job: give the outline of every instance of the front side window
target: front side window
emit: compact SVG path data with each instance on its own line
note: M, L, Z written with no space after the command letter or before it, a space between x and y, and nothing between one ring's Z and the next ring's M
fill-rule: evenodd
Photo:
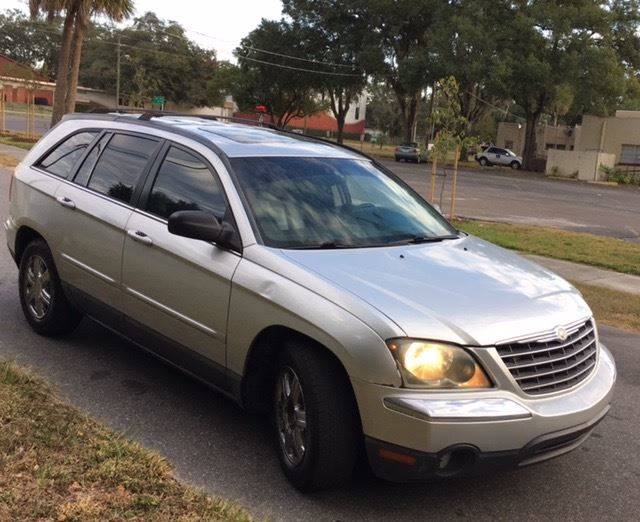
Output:
M160 168L149 197L146 210L153 214L166 219L174 212L188 210L199 210L211 213L220 219L224 216L226 209L226 203L222 187L217 179L206 164L196 156L176 147L170 147Z
M283 248L349 248L369 246L384 246L457 237L457 231L429 205L405 185L382 172L371 161L354 159L278 157L253 157L249 158L232 158L231 163L263 242L268 246Z
M39 163L39 167L48 172L66 179L69 177L74 170L76 164L81 157L87 147L91 144L97 133L98 132L80 132L71 136L56 147L43 158Z
M89 181L88 187L100 193L126 203L130 203L135 188L150 158L158 145L158 141L151 139L128 135L116 134L111 138L104 151L100 156L94 168Z

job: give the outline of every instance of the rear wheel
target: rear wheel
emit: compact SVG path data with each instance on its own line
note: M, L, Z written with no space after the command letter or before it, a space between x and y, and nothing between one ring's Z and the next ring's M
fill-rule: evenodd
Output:
M21 258L19 277L19 289L21 305L25 316L32 329L41 335L50 336L62 335L73 331L81 320L82 316L69 302L64 294L60 280L49 248L44 240L35 240L27 246Z
M481 157L478 161L479 161L479 164L483 167L488 166L488 161L485 157Z
M284 348L277 366L273 399L273 423L279 459L285 475L294 486L304 492L333 488L344 484L350 479L357 459L361 436L353 393L341 367L317 347L303 342L289 342Z

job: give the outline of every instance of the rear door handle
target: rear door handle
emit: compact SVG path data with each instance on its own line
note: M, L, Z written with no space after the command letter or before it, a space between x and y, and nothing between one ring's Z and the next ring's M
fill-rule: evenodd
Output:
M67 197L64 196L56 198L58 203L67 208L74 209L76 208L76 203L75 205L74 201Z
M145 245L149 246L153 244L153 240L145 233L141 231L137 230L128 230L127 235L135 241Z

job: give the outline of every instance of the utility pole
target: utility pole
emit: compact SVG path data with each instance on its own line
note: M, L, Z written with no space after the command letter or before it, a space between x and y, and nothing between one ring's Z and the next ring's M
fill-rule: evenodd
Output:
M118 34L117 41L117 62L116 69L117 67L116 90L116 108L119 108L120 104L120 73L121 51L121 39L120 34Z

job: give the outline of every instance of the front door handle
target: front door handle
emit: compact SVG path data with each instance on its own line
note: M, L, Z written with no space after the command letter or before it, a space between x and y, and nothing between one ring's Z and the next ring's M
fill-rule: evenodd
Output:
M76 203L75 205L74 201L67 197L64 196L56 198L58 203L67 208L74 209L76 208Z
M127 235L135 241L145 245L149 246L153 244L153 240L145 233L141 231L137 230L128 230Z

